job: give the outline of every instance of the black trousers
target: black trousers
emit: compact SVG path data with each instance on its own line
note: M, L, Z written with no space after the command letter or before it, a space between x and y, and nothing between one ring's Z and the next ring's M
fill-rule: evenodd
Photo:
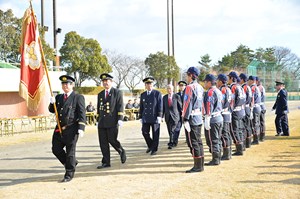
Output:
M230 147L232 144L232 139L230 133L230 127L231 123L227 122L223 122L223 124L221 136L222 147L225 148Z
M260 116L260 133L265 134L265 116L266 110L262 110Z
M174 131L174 143L177 144L178 144L178 141L181 129L182 125L182 121L180 120L179 120Z
M252 121L253 127L253 135L259 135L260 133L260 113L254 113L253 111L253 117Z
M110 148L109 144L120 154L122 151L122 147L120 143L117 139L118 135L118 127L114 127L110 128L98 128L98 135L100 147L103 157L101 162L110 165Z
M72 129L65 130L61 136L59 132L55 132L53 133L52 142L52 152L57 158L65 167L66 171L66 174L70 173L75 172L76 162L75 152L76 150L76 146L78 139L77 128L70 128ZM64 147L66 147L66 150L64 150Z
M277 113L275 120L276 129L277 133L278 134L283 132L283 135L289 136L289 129L288 122L288 118L287 114L283 114L279 115Z
M211 130L206 130L205 128L205 133L206 143L209 148L210 153L217 152L217 153L221 152L222 145L221 140L222 127L223 123L210 123Z
M193 157L196 158L203 157L204 155L203 145L201 137L201 126L203 125L200 125L196 126L190 126L192 131L188 132L185 130L187 144L190 149L190 151Z
M142 126L142 133L145 140L148 148L152 151L157 151L158 149L160 133L160 124L156 123L143 123ZM152 129L152 137L151 139L150 132L150 126Z
M244 133L244 139L247 138L251 137L252 135L253 128L252 121L250 118L250 114L246 114L244 118L243 119L243 123L244 129L243 127L244 131L243 131Z
M234 143L237 144L243 143L244 137L242 130L243 126L242 126L243 124L242 117L240 117L234 112L232 112L232 116L231 129L231 135Z
M175 143L175 131L177 124L177 123L170 118L169 119L166 123L167 124L167 128L169 135L169 141L168 145L171 146L173 146Z

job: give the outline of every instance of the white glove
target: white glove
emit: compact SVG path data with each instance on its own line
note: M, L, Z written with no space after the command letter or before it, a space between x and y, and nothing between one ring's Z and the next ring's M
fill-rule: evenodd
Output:
M253 110L251 108L250 112L250 116L249 119L252 120L253 118Z
M210 130L211 129L210 124L210 119L211 117L207 115L205 117L204 123L204 127L206 130Z
M275 111L276 110L272 108L271 111L272 112L274 113Z
M141 119L140 118L140 123L143 124L143 120Z
M82 137L84 136L84 131L80 129L78 131L79 136Z
M161 117L157 117L157 123L160 124L162 120L162 118Z
M122 127L121 126L123 125L123 121L122 120L118 120L118 126Z
M283 110L283 114L287 114L289 112L285 110L284 112Z
M190 125L188 121L185 121L184 123L184 127L188 133L189 132L191 131Z
M52 104L56 103L54 102L56 101L54 96L51 96L50 99L50 103Z

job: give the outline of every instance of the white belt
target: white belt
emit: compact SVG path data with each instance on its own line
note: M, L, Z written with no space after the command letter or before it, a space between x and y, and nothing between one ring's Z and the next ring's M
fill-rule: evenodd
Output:
M239 111L243 109L243 107L242 106L238 106L234 108L233 111Z
M221 115L221 112L213 112L211 115L212 119L214 117L220 116L218 115Z
M264 102L261 102L260 105L264 105Z
M191 115L202 115L202 114L200 110L201 109L194 109L196 110L192 110Z
M232 114L228 111L225 111L221 113L223 114L221 115Z
M254 107L259 107L261 105L259 104L254 104Z

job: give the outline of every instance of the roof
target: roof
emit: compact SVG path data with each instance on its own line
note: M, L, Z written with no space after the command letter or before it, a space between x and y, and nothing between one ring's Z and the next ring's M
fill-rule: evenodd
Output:
M0 68L13 69L19 69L19 68L9 63L4 62L0 62Z

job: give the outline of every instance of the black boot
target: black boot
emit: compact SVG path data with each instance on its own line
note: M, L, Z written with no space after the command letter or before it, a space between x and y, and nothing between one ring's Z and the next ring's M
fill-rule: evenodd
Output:
M213 152L212 155L212 160L210 162L206 163L205 164L205 165L210 166L219 165L220 164L220 160L219 153L217 152Z
M243 142L243 151L246 151L246 138Z
M247 137L246 140L246 148L250 148L251 146L251 137Z
M235 156L239 156L243 155L243 144L239 143L241 144L237 144L236 147L236 152L233 154L231 154Z
M228 153L230 153L230 148L229 147L227 148L223 148L223 157L222 155L221 160L230 160L231 157L229 156L232 155Z
M263 142L265 139L265 133L260 133L260 134L259 138L260 136L259 141Z
M203 163L204 159L203 157L201 158L194 158L194 167L189 170L186 171L186 173L189 173L200 172L204 170L203 167Z
M258 139L258 135L256 134L254 134L253 137L253 142L250 144L254 145L258 145L259 143Z

